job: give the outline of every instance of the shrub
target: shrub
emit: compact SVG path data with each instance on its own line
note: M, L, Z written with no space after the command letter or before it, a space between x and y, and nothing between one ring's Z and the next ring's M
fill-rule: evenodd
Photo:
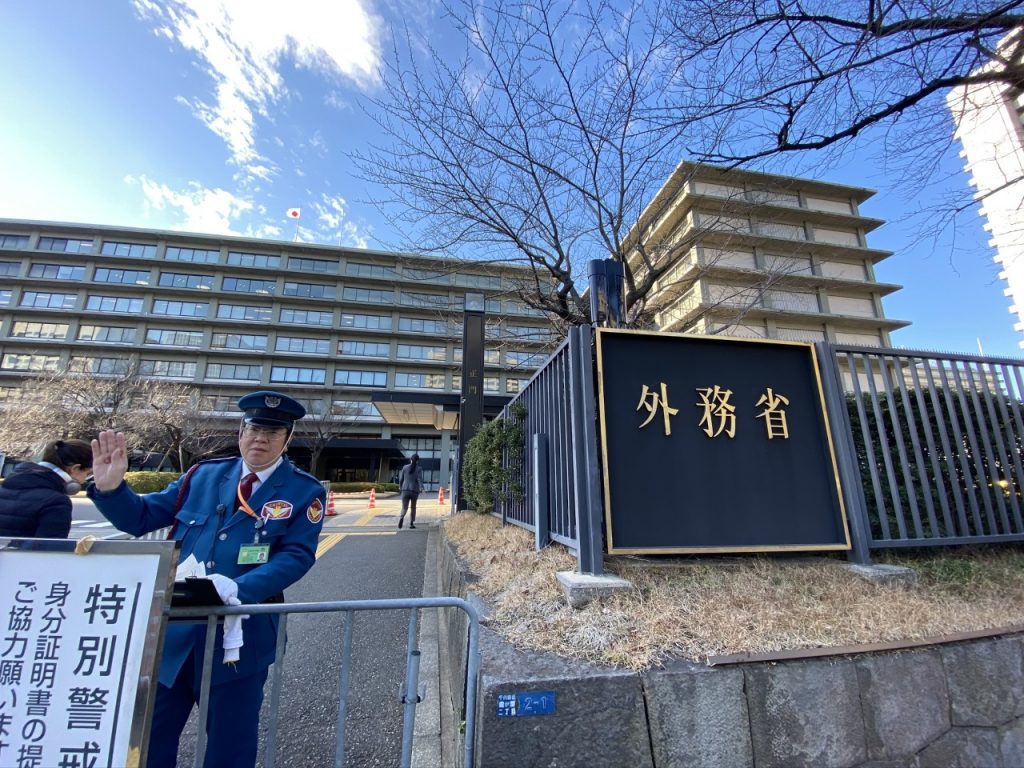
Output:
M367 492L372 488L379 492L396 492L400 489L396 483L376 483L359 481L357 482L330 482L330 491L337 493Z
M520 482L524 437L523 424L526 413L525 406L518 403L512 407L509 419L495 419L481 426L467 444L462 469L462 477L466 497L476 511L489 514L497 500L503 500L522 495L523 491Z
M140 471L126 473L125 480L129 487L137 493L144 494L163 490L180 477L180 473L170 472Z

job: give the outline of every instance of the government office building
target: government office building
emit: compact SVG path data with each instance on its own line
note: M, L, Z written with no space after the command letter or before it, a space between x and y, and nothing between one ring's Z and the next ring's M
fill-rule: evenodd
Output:
M296 243L111 227L0 219L0 405L14 406L24 380L67 369L100 377L136 370L140 375L198 387L204 415L221 420L230 443L240 416L234 402L245 392L263 388L283 391L304 403L311 415L338 422L315 470L322 479L390 481L413 452L422 456L428 489L448 484L455 447L462 360L462 308L467 290L486 296L485 407L493 415L526 383L556 338L546 317L513 298L514 285L527 275L523 268L458 265L420 256ZM290 453L301 464L309 458L300 429Z
M532 274L521 267L465 264L413 255L284 242L110 227L0 219L0 407L13 405L25 380L65 368L104 377L136 366L141 375L198 387L204 415L221 420L232 442L239 415L234 402L243 393L262 388L280 390L302 401L313 416L339 425L314 470L323 479L389 481L414 451L422 456L429 489L448 484L456 445L462 357L462 313L466 292L485 294L485 412L492 416L523 387L561 337L545 317L514 298L515 287ZM870 190L798 178L696 165L682 162L640 218L648 243L671 262L649 300L658 330L890 347L890 332L909 323L885 317L881 299L901 287L876 281L873 265L893 254L869 247L866 234L884 222L860 215L859 205L873 194ZM300 430L290 454L301 464L310 456Z

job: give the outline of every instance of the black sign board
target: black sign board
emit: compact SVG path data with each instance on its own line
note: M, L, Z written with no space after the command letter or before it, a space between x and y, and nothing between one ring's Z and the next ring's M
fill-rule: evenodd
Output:
M597 329L597 353L608 553L752 552L786 550L847 550L851 546L813 345L799 342L767 341L608 329Z

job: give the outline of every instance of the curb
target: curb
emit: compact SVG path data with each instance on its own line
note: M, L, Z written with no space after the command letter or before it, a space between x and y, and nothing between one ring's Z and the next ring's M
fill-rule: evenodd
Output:
M439 659L440 655L438 627L440 609L423 610L420 628L419 646L421 651L420 670L420 684L424 691L423 701L417 704L411 760L411 768L436 768L442 765L442 748ZM437 544L439 529L436 523L427 526L428 534L425 556L422 597L432 597L439 596Z

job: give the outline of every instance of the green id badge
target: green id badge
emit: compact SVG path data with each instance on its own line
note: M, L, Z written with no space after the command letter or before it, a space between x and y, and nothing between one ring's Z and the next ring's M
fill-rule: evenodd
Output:
M260 564L268 562L270 545L262 544L264 545L244 545L240 547L237 564L244 565L249 565Z

